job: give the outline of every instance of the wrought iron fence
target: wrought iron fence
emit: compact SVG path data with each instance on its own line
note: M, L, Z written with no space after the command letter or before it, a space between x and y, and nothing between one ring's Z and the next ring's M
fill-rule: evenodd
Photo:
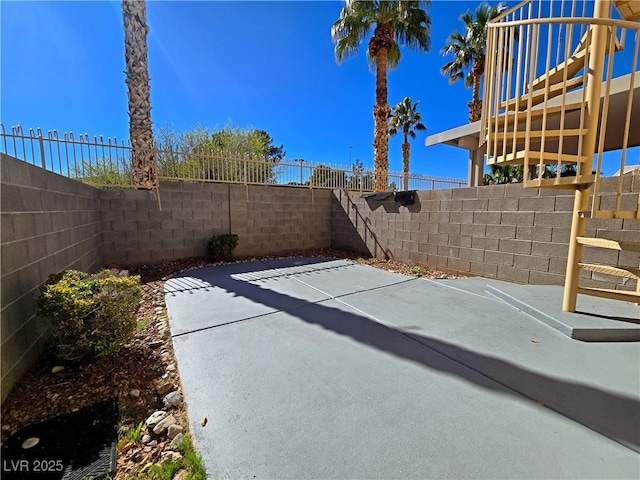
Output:
M373 190L373 171L368 169L327 164L298 159L283 159L273 162L263 158L243 156L236 157L212 152L179 152L168 150L156 150L159 181L190 181L293 186L307 188L335 189L342 188L364 192ZM73 133L64 133L61 137L56 130L48 131L45 137L40 128L24 132L21 126L13 127L7 133L4 126L0 124L0 152L70 178L98 187L132 188L131 149L128 141L80 134L77 138ZM426 190L465 187L467 180L415 174L409 174L408 179L409 190ZM405 183L404 173L389 172L389 190L402 190Z

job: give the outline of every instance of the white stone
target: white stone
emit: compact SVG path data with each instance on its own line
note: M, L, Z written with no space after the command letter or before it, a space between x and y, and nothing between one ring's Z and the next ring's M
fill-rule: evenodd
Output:
M173 415L169 415L163 419L159 422L157 423L153 429L154 434L161 434L165 432L169 426L174 424L178 422L177 421Z
M154 412L145 422L149 427L152 427L156 425L168 416L168 413L164 411L158 411Z
M147 444L152 441L150 440L152 439L150 435L146 434L144 435L143 435L141 440L143 444Z
M140 395L140 390L138 389L132 389L129 393L130 397L134 398L138 398Z
M65 367L63 366L54 366L52 369L52 374L55 374L64 371Z
M179 405L182 400L182 396L180 392L178 391L173 391L166 395L162 400L165 406L168 407Z

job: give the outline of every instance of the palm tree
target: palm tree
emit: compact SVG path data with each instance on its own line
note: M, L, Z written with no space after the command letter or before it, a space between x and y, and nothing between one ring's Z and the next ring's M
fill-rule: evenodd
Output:
M441 53L446 56L452 54L454 59L441 68L442 74L449 77L449 82L453 83L460 79L464 79L466 88L473 86L472 101L468 103L469 111L469 121L474 122L480 120L482 104L480 98L480 86L481 78L484 74L485 64L487 33L487 24L507 9L503 3L492 7L482 2L475 11L475 18L468 12L459 17L465 26L465 34L454 32L448 37L446 46L442 48Z
M128 106L130 122L130 140L132 148L132 156L133 180L135 188L148 189L157 189L157 171L152 130L149 81L147 54L147 39L148 27L146 23L146 5L144 0L122 0L123 23L125 36L126 83L128 88Z
M399 62L401 45L417 51L428 51L430 47L430 27L431 21L425 10L431 2L424 0L406 1L366 0L346 0L339 18L332 27L332 39L335 43L335 55L338 63L356 54L359 46L368 36L373 27L375 32L368 42L368 58L376 70L376 103L373 109L374 123L374 191L379 192L388 189L388 121L390 113L387 89L387 70L395 68Z
M404 191L408 190L409 174L410 145L408 138L416 138L416 131L426 131L426 128L422 122L421 114L416 110L420 102L416 101L413 105L410 97L406 97L403 101L399 103L393 108L390 123L389 134L393 136L402 130L403 136L402 151L403 159Z

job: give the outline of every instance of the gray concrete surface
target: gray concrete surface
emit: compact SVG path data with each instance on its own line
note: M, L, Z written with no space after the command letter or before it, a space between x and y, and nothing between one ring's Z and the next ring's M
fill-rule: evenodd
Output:
M590 343L574 340L488 293L484 279L436 281L408 277L342 261L311 259L287 259L189 271L166 283L166 298L177 359L195 442L211 478L640 478L640 345L636 343ZM204 428L199 424L204 416L209 420Z

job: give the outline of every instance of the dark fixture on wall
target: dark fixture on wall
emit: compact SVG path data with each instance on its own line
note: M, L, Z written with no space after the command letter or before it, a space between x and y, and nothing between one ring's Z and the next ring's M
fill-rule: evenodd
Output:
M416 190L412 190L408 191L400 191L395 193L395 201L399 203L404 206L409 205L413 205L415 201Z

